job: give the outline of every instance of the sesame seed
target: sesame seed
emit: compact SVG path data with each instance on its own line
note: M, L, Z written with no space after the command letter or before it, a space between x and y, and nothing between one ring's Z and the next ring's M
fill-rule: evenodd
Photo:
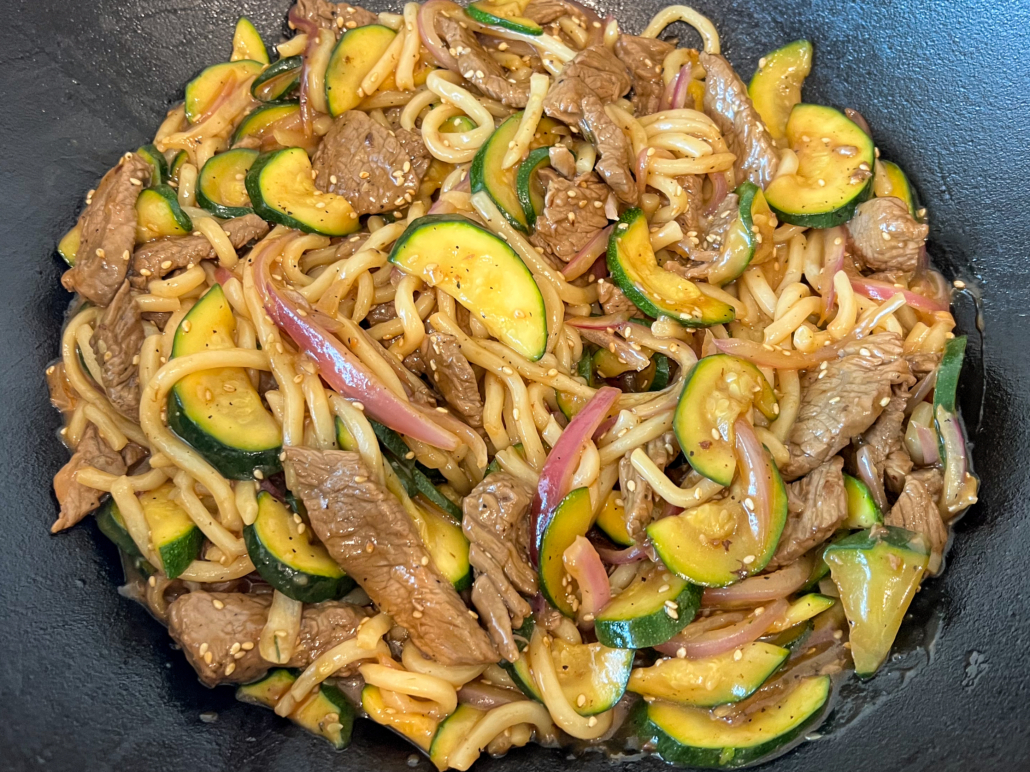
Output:
M202 657L207 653L209 649L209 645L207 642L203 642L199 648L199 652ZM150 577L153 578L155 577Z
M712 438L716 440L722 439L717 429L716 428L712 428L711 433Z
M598 719L594 716L591 716L588 721L588 726L590 727L594 727L598 723Z
M244 651L248 651L253 650L255 646L253 642L248 641L241 643L241 647Z
M240 651L242 647L239 642L234 642L230 648L230 654L234 654Z
M420 561L420 562L422 566L426 566L429 564L430 560L428 556L423 556Z
M369 541L366 545L365 549L367 553L371 554L374 550L375 549L375 545L373 542Z
M890 398L888 397L884 397L879 403L882 407L886 407L890 402Z
M586 704L586 695L581 693L577 696L576 701L577 706L582 707Z
M742 561L745 565L749 565L754 562L756 556L752 555L746 555L742 560Z
M255 479L262 480L264 479L264 475L262 471L259 469L255 469L253 472L253 477L254 475Z
M686 656L686 651L685 647L679 647L676 652L676 657L683 660Z
M224 604L221 600L217 599L213 599L212 603L215 609L220 610L224 609Z
M212 665L213 661L213 653L210 651L208 651L202 655L202 656L206 664Z
M230 662L226 667L224 672L226 676L230 676L234 672L236 668L235 662Z
M733 661L740 661L743 656L742 650L738 648L734 651L733 656Z
M863 348L860 349L860 354L863 356L867 356L865 357L871 356L871 353L869 349L863 347Z
M670 585L666 584L664 584L659 587L659 593L663 593L668 591L670 589Z
M953 286L958 289L963 289L966 287L966 283L961 280L956 280L953 282Z

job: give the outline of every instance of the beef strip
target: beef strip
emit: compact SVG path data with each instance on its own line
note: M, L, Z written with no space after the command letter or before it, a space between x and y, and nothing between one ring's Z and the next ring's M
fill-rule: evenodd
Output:
M371 326L390 321L397 317L395 304L392 300L372 307L364 319Z
M902 389L894 394L886 407L870 428L862 436L860 445L869 446L869 456L878 478L885 478L885 488L899 494L904 485L905 478L912 469L913 464L904 445L905 410L908 399L907 389ZM906 386L915 379L910 377L902 383Z
M311 162L316 174L315 185L319 190L345 196L358 215L376 214L406 206L417 192L422 178L429 166L431 159L420 138L402 128L391 130L373 120L364 111L352 110L339 115L323 139Z
M446 401L473 427L482 427L483 403L475 374L470 364L462 352L457 339L453 336L438 332L431 332L424 337L416 357L410 356L403 363L414 372L420 372L427 376Z
M338 38L342 31L377 23L378 15L361 7L351 5L345 2L339 3L334 3L323 0L297 0L294 12L302 18L313 22L322 29L332 30Z
M609 188L592 172L579 176L572 180L562 177L552 169L544 168L539 173L540 180L546 187L543 211L537 219L531 241L536 246L542 247L566 264L603 229L609 224L604 209L604 204L609 194Z
M914 470L909 474L907 479L915 479L924 485L932 499L938 501L943 489L943 476L941 470L936 467L926 467L920 469Z
M557 21L561 16L568 15L577 18L585 23L586 17L581 9L574 5L563 0L530 0L524 11L523 15L541 25L549 24Z
M101 307L107 306L124 281L134 246L137 220L135 204L140 192L149 184L152 168L148 162L135 153L128 153L104 176L79 219L81 238L74 266L64 273L61 280L65 288L78 293Z
M747 92L747 88L726 59L717 54L702 52L699 59L706 72L703 102L704 110L715 122L726 139L729 149L737 156L734 165L735 176L738 184L746 179L764 189L774 178L779 162L779 154Z
M552 168L565 178L572 179L576 176L576 160L574 154L570 151L568 147L562 144L558 144L549 148L549 161Z
M59 361L46 369L46 376L51 404L64 415L71 413L78 404L79 398L68 380L63 361Z
M605 104L613 102L627 93L632 85L630 70L603 45L595 45L584 49L564 66L560 78L579 78Z
M654 498L651 486L633 466L630 460L631 453L627 453L619 462L620 494L623 500L626 529L631 538L638 540L643 536L645 527L651 523ZM675 458L679 451L675 435L671 430L647 443L644 449L647 455L661 471Z
M632 76L633 102L637 117L645 116L658 111L665 86L662 76L662 64L665 58L674 48L673 44L654 38L646 38L622 33L615 43L614 53L628 68Z
M928 234L928 225L915 220L902 200L892 197L875 197L859 205L853 217L846 225L852 250L866 268L875 271L915 271L919 266L921 253Z
M249 683L262 677L272 665L260 656L258 642L266 621L272 598L271 594L244 594L236 592L209 592L201 590L182 595L169 604L167 616L169 633L180 647L204 684L210 686L226 683ZM306 604L303 609L300 630L294 652L286 667L305 668L322 653L354 636L360 623L368 614L363 608L342 602L330 601L317 604Z
M522 108L526 106L530 94L527 83L513 83L509 81L503 68L480 44L473 33L456 20L441 14L437 16L437 25L457 63L457 72L466 80L472 83L487 96L511 108Z
M787 486L789 514L775 554L766 568L773 569L790 564L814 547L826 541L847 518L847 496L842 475L843 459L836 455L801 479Z
M374 479L357 453L290 447L285 448L285 465L294 482L293 489L305 502L313 530L337 563L360 584L381 611L389 613L398 624L407 629L412 640L425 655L445 665L496 663L498 656L486 632L479 627L451 584L441 577L409 516L397 500Z
M631 152L629 141L604 110L604 102L587 84L583 79L569 73L576 71L571 61L563 70L561 75L549 91L544 101L544 110L547 115L570 126L578 126L592 141L601 157L594 166L618 197L627 204L635 205L638 200L638 192L635 180L630 170ZM577 57L583 56L586 52L581 52Z
M533 494L520 480L504 472L489 474L463 501L463 532L470 542L469 559L477 574L473 588L472 601L487 627L494 642L504 659L512 661L518 658L518 649L513 637L513 628L518 628L531 613L531 608L521 595L533 596L537 591L537 580L528 560L529 525L528 514Z
M916 352L905 356L909 363L912 374L918 378L922 378L930 373L938 367L942 357L940 353L930 352Z
M636 313L638 309L634 303L625 295L619 287L610 281L600 279L597 283L598 289L598 297L606 316L623 313Z
M906 482L901 494L885 519L885 524L899 527L925 535L931 553L928 568L928 573L937 574L940 569L943 553L948 537L948 531L942 519L936 502L921 480L910 476Z
M121 455L108 446L95 426L90 422L86 427L70 460L54 477L53 485L60 507L59 517L51 528L51 532L55 533L72 527L97 508L101 500L102 492L81 484L74 479L75 472L85 467L91 467L118 476L126 474L127 468Z
M148 242L137 248L133 255L129 280L134 288L144 290L152 279L160 279L174 271L191 267L203 260L216 260L217 255L209 240L202 233L181 237L167 237ZM255 213L224 221L221 226L235 249L239 250L252 241L261 238L269 232L269 225Z
M793 480L811 471L845 447L852 438L866 431L890 402L892 385L910 381L909 365L903 356L901 336L896 333L881 333L845 343L836 359L825 362L805 373L801 379L802 396L797 418L788 437L789 461L781 470L785 479Z
M145 334L139 310L130 291L130 281L125 281L101 316L91 340L91 346L100 364L103 386L113 406L124 416L135 422L139 421L140 387L138 373L138 356L144 341Z

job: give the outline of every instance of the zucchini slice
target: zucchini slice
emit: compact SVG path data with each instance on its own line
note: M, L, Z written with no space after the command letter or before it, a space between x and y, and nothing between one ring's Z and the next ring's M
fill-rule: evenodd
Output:
M58 253L65 262L70 266L74 266L77 254L81 241L81 225L77 222L60 240L57 246Z
M341 597L353 587L353 582L329 555L324 546L310 539L311 530L307 526L301 533L299 515L295 515L269 493L262 491L257 496L258 508L257 517L254 523L244 528L244 539L248 553L258 573L274 588L292 599L307 603L315 603Z
M444 122L439 129L440 133L458 133L470 131L476 128L476 124L472 119L465 115L456 115Z
M533 230L537 218L544 208L544 191L538 177L539 170L546 165L550 165L549 147L538 147L530 152L524 160L518 166L516 176L516 191L528 228Z
M251 87L252 96L257 100L264 103L280 103L292 97L299 87L300 81L300 75L303 58L300 54L278 60L256 77Z
M611 648L600 643L582 644L571 644L554 637L551 648L551 653L559 683L566 698L579 715L589 717L609 710L623 697L630 679L635 651L631 649Z
M786 128L786 136L791 149L797 154L799 163L797 173L780 175L767 186L765 193L768 204L782 223L818 228L827 228L842 224L851 219L857 206L872 194L872 173L875 160L873 139L842 113L830 107L798 103L792 110Z
M317 191L312 178L310 160L304 149L294 147L265 154L256 159L246 177L246 188L255 212L265 220L304 231L329 236L341 236L350 234L360 226L358 216L345 198L336 194Z
M123 518L113 498L109 496L96 512L96 522L99 530L123 552L130 557L138 558L142 556L137 546L129 534Z
M783 618L769 629L770 634L786 631L808 621L823 612L833 607L836 603L836 599L828 596L816 593L809 593L794 601L789 607Z
M518 130L523 113L520 111L510 116L498 127L477 152L472 162L469 173L472 193L485 191L512 227L525 234L530 230L519 196L516 191L516 167L502 170L502 160Z
M225 62L208 67L185 86L185 114L191 124L197 123L212 107L222 95L236 83L240 83L261 73L265 65L257 61L242 59L237 61Z
M652 317L667 316L688 327L701 327L733 321L734 309L727 304L704 295L692 282L659 266L650 242L648 224L642 210L635 208L625 212L611 234L607 251L607 264L613 280L632 302L645 314Z
M178 184L180 171L183 165L190 161L189 156L185 150L179 150L168 165L168 181Z
M514 631L514 637L520 656L513 662L501 660L500 665L509 675L517 686L525 695L538 702L543 702L543 698L537 687L533 676L530 670L527 658L523 653L532 637L535 626L534 616L528 616L524 621L522 626Z
M140 494L140 502L145 518L150 529L152 542L162 560L165 575L170 579L176 578L198 557L204 538L202 533L188 514L172 497L176 489L171 483L167 483L154 490Z
M531 361L536 361L545 353L547 338L547 316L542 295L531 273L514 250L500 238L460 215L427 215L412 222L393 246L389 260L403 271L420 277L430 286L440 288L477 316L492 335Z
M708 275L709 283L720 286L738 278L756 257L760 257L773 248L773 235L776 225L776 220L766 201L764 194L759 187L750 182L743 182L735 191L738 197L738 215L731 224L723 241L718 258L711 265Z
M801 623L780 632L764 636L760 640L767 643L785 648L792 652L797 652L806 643L814 628L814 623L810 620Z
M342 749L349 745L355 717L355 710L337 687L323 682L317 692L306 699L290 714L290 719L303 728L326 739L337 749ZM281 697L292 687L298 675L291 669L275 668L259 681L237 687L236 698L243 702L273 708Z
M432 507L423 504L417 505L425 521L430 541L426 546L435 566L442 576L453 584L456 590L461 591L471 587L472 575L469 560L469 543L462 530L460 523Z
M615 596L595 619L595 631L600 642L612 648L646 648L667 642L692 621L700 605L702 589L672 574L662 566L653 565L641 572L622 592Z
M192 232L193 227L191 219L180 207L175 190L164 184L142 190L135 204L137 217L136 234L136 243L141 244L158 238L187 235Z
M234 31L230 61L251 60L267 66L270 62L268 51L260 35L252 22L247 17L239 17Z
M224 476L231 479L252 479L255 469L267 476L276 473L281 468L279 457L283 437L279 425L264 406L260 397L243 368L227 367L193 373L179 380L169 393L168 424L175 433L195 449ZM180 322L173 339L172 356L177 357L204 351L234 348L235 318L220 285L215 283Z
M873 675L887 657L905 614L926 571L930 556L925 538L920 534L896 527L878 525L828 546L824 554L850 626L851 653L859 676L866 677Z
M728 498L706 503L677 515L661 519L648 526L647 532L660 558L671 571L691 582L706 586L725 586L741 580L762 570L774 554L788 515L787 489L773 463L773 498L771 520L763 542L755 537L756 526L742 503L746 495L734 485Z
M664 354L660 352L655 352L652 358L655 366L653 378L648 391L653 392L664 390L668 385L671 377L671 367L669 358Z
M864 482L845 473L843 477L845 490L847 495L847 518L843 524L843 528L854 529L866 529L883 522L883 516L868 487Z
M708 710L656 700L646 706L643 735L656 743L657 755L665 761L678 765L706 768L738 768L763 758L802 736L820 717L832 694L831 680L827 675L804 678L776 704L762 709L740 723L731 724L717 717Z
M309 697L292 712L290 718L301 727L328 740L338 750L344 749L350 744L356 711L339 688L330 684L322 683L317 693Z
M254 110L241 122L233 136L230 144L235 145L245 138L253 137L259 142L264 142L271 134L274 125L281 121L295 117L300 115L300 105L295 102L286 102L279 104L267 104L259 106Z
M152 144L147 144L137 149L136 153L146 160L152 167L150 186L154 187L168 181L168 169L166 160L163 154Z
M603 507L599 513L595 525L614 543L623 547L629 547L635 543L628 533L626 526L623 494L619 491L612 491L608 496Z
M442 772L448 769L448 757L465 739L479 721L486 715L486 711L475 708L467 704L459 704L455 712L443 720L436 731L428 750L430 761Z
M684 659L676 658L659 660L653 667L635 669L629 682L628 690L643 696L698 707L708 707L741 701L757 691L790 655L787 649L761 642L754 642L742 646L738 650L700 659Z
M967 336L958 336L947 341L940 365L934 391L933 402L934 416L938 407L943 407L948 413L957 414L956 402L958 383L962 368L967 340Z
M734 422L754 405L768 420L774 420L779 410L774 391L760 370L752 362L730 355L718 354L702 358L692 369L680 397L674 418L674 430L685 457L695 471L712 480L728 487L732 482L736 466Z
M914 218L921 220L917 213L919 208L914 191L906 175L898 165L890 161L876 160L873 182L873 192L876 197L893 197L901 199L906 205Z
M236 148L213 156L206 162L200 173L196 189L196 198L199 205L218 217L228 219L243 216L253 212L245 184L246 174L259 155L258 151L242 148Z
M542 27L533 20L523 16L526 4L522 2L499 2L495 0L478 0L466 6L466 12L473 20L482 24L496 26L529 35L538 36L543 33Z
M361 693L362 707L370 719L399 733L424 751L428 751L437 732L439 722L430 716L417 713L406 713L387 708L378 687L366 684Z
M798 40L780 48L761 59L757 70L748 87L748 94L773 140L780 140L785 137L788 120L794 106L801 102L801 91L804 80L811 72L813 48L808 40Z
M325 76L325 95L330 114L335 117L358 106L364 97L360 87L362 81L380 59L395 38L397 32L383 25L373 24L350 29L341 36L330 57Z
M559 503L542 536L539 555L539 573L540 587L545 599L565 616L575 619L578 603L573 593L563 559L564 552L575 540L577 536L585 536L593 524L594 516L588 489L584 487L572 491Z

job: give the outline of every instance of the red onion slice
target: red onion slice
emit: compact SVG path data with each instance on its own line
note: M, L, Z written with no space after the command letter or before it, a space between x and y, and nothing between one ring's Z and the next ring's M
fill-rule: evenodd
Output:
M674 638L666 643L653 648L670 656L677 656L680 649L684 650L687 658L696 659L712 657L732 651L758 639L783 617L788 607L788 602L784 599L778 599L762 609L762 613L749 616L734 624L713 630L703 628L699 631L700 623L696 622L689 625Z
M763 543L772 518L771 513L774 478L770 456L764 448L750 423L745 418L741 417L734 422L735 448L742 481L746 484L747 497L744 503L749 515L751 529L758 543ZM753 506L748 506L748 498Z
M801 558L788 566L772 573L758 576L754 576L727 587L705 589L702 599L702 607L732 607L744 605L751 606L784 598L804 586L810 575L813 562L809 559Z
M557 506L567 493L584 445L601 423L621 393L618 389L608 386L600 388L567 426L552 449L540 472L538 488L535 493L531 510L530 558L535 567L538 563L540 542Z
M611 600L611 591L609 579L601 559L591 543L583 536L578 536L563 554L563 561L566 571L577 582L581 601L580 610L584 616L594 616Z
M712 196L703 211L704 215L710 217L716 212L729 193L729 184L726 172L719 172L708 175L713 187L713 191Z
M659 103L658 111L661 112L668 110L672 104L673 96L680 81L684 74L685 68L681 66L681 69L674 75L672 79L665 87Z
M838 271L842 270L845 256L846 234L842 226L836 226L825 230L823 234L824 252L824 266L821 277L822 299L823 297L821 323L827 319L834 305L836 292L834 278Z
M632 348L626 340L612 332L591 327L578 328L581 336L592 343L606 349L628 365L638 372L648 367L651 362L650 358L641 352Z
M917 424L915 424L915 429L918 440L921 458L913 459L919 466L928 466L938 463L940 459L937 434L928 427Z
M860 127L867 135L872 136L872 130L865 118L859 111L851 108L845 108L845 112L846 116Z
M849 339L845 339L835 345L821 347L812 353L806 353L775 348L768 350L759 343L743 339L716 339L713 344L721 352L747 359L760 366L782 369L794 369L798 370L809 369L822 362L837 358L842 343Z
M892 284L862 277L850 277L852 287L854 291L870 299L882 302L889 300L896 294L902 294L907 305L917 310L929 312L948 311L948 305L937 301L907 289L897 287Z
M645 548L639 544L620 550L602 546L594 542L594 548L603 562L610 565L622 565L640 562L648 558L648 554Z
M400 433L442 449L455 450L459 444L458 437L435 423L406 400L399 397L381 383L359 358L320 325L315 314L304 310L273 285L267 261L267 250L261 250L254 259L255 284L265 309L274 323L284 331L318 366L320 376L337 391L349 399L360 401L371 417Z
M945 463L943 475L944 481L942 496L942 502L948 508L957 501L963 489L968 468L967 451L963 432L956 416L947 411L943 406L937 406L936 421L943 446Z
M690 75L691 65L683 65L676 77L676 84L671 99L671 109L681 109L685 106L688 86L690 81Z
M872 458L870 445L863 445L857 452L855 457L858 473L860 478L870 490L875 502L882 512L886 512L889 508L882 480L882 474L878 473Z
M436 14L444 10L460 10L459 6L449 0L429 0L419 11L417 21L419 35L423 44L440 66L452 71L458 72L458 63L450 54L447 47L440 38L435 27Z
M562 269L562 273L568 281L574 280L585 274L605 251L607 247L609 238L613 225L609 225L597 233Z

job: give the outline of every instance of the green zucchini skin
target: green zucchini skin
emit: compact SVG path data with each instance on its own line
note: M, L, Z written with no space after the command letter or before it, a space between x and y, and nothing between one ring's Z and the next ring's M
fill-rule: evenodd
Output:
M97 510L95 516L98 529L123 552L133 558L142 558L141 553L125 527L117 506L112 497L108 497Z
M529 229L535 228L535 222L540 213L537 202L535 202L532 188L533 176L542 166L550 164L549 147L540 147L531 151L518 167L516 175L516 191Z
M686 582L674 599L677 607L677 613L675 617L669 615L664 605L656 610L633 617L619 619L602 612L595 620L595 632L599 641L610 648L641 649L659 645L670 640L692 621L700 606L703 591L701 587ZM670 581L681 581L676 576Z
M472 193L485 192L497 207L511 226L522 233L529 233L529 228L520 198L517 193L514 169L505 170L500 167L509 143L516 135L523 112L518 112L506 119L494 132L480 148L473 159L469 174Z
M869 489L862 481L845 473L843 476L848 505L848 516L843 526L852 529L865 529L883 522L883 515L875 502Z
M226 478L237 480L253 480L257 470L266 478L282 470L280 459L281 447L258 451L248 451L226 445L205 432L191 420L175 389L169 391L168 404L168 425L171 430L199 453Z
M524 34L536 36L542 35L543 31L542 27L531 19L523 17L506 17L497 15L487 10L489 3L479 1L466 6L466 12L473 20L485 25L497 26Z
M196 199L199 206L209 211L217 217L231 219L253 213L253 208L248 206L231 206L219 201L213 187L216 175L220 172L238 170L245 175L259 155L258 151L242 148L235 148L213 156L206 162L199 175L196 187Z
M956 401L959 377L961 373L967 342L967 336L958 336L947 341L939 369L934 391L934 412L935 416L938 407L942 407L951 414L957 413Z
M281 59L271 65L255 79L251 87L251 92L255 99L266 104L279 104L296 101L295 95L299 88L300 69L304 58L300 55ZM282 82L268 86L269 82L280 77ZM292 77L287 76L292 72Z
M168 165L164 156L153 144L148 144L139 148L136 152L148 162L152 167L152 173L150 183L151 187L167 182L169 178L168 171Z

